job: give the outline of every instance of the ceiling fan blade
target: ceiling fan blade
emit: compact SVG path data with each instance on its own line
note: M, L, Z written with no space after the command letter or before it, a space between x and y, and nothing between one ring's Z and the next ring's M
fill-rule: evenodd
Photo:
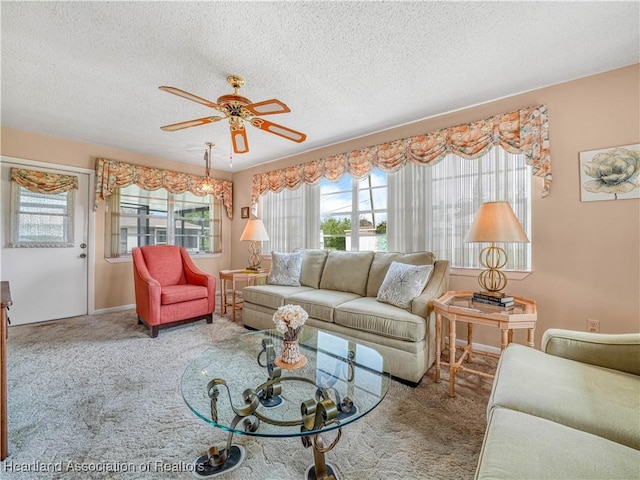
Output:
M159 89L201 104L208 106L212 108L219 108L219 105L211 101L182 90L174 87L164 86L160 86Z
M288 106L280 101L276 99L272 99L264 101L255 103L244 106L248 110L254 115L268 115L272 114L287 113L291 111Z
M223 119L223 117L217 116L209 116L211 117L206 117L183 122L181 122L160 127L164 131L175 131L187 128L215 122Z
M246 153L249 151L248 142L244 125L240 124L241 125L232 125L230 126L233 149L235 153L240 154Z
M254 118L250 120L252 125L260 129L298 143L304 142L306 138L306 134L296 131L287 127L282 126L268 121L261 118Z

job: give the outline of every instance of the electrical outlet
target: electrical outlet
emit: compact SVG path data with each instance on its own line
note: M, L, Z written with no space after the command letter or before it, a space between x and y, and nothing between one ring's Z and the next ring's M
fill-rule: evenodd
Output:
M596 333L600 332L600 322L599 320L591 319L587 319L587 329L585 329L589 332Z

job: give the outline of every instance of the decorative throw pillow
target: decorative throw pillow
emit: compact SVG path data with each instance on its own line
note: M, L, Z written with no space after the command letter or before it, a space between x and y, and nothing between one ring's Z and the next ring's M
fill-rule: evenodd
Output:
M400 263L393 261L388 270L379 291L376 300L387 303L406 309L410 309L412 300L421 294L430 277L433 269L433 265L423 265L419 266Z
M267 279L267 283L272 285L291 286L300 286L300 279L301 269L304 252L303 251L292 253L285 253L271 252L272 260L271 270Z

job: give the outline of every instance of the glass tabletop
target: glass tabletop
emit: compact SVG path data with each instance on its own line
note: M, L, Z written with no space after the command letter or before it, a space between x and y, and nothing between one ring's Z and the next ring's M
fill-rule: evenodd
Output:
M182 395L187 405L196 416L216 427L233 433L267 437L287 437L304 436L345 426L372 411L383 399L389 389L390 375L386 370L383 356L376 350L358 343L354 340L305 326L299 335L300 351L308 360L306 366L293 370L281 369L275 366L273 360L282 352L282 335L275 330L251 332L214 345L195 358L186 368L181 381Z
M459 295L453 295L446 298L443 304L452 307L458 307L468 311L490 315L516 315L529 313L532 309L531 301L530 303L525 300L517 297L514 298L514 305L508 308L490 305L474 301L471 294L461 294Z

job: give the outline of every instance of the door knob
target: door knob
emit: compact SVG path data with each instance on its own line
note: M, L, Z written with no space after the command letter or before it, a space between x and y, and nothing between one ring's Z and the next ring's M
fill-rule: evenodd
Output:
M80 258L86 258L87 255L85 253L81 253L83 254L80 254Z
M87 244L85 243L81 243L80 246L80 248L84 249L87 248Z

